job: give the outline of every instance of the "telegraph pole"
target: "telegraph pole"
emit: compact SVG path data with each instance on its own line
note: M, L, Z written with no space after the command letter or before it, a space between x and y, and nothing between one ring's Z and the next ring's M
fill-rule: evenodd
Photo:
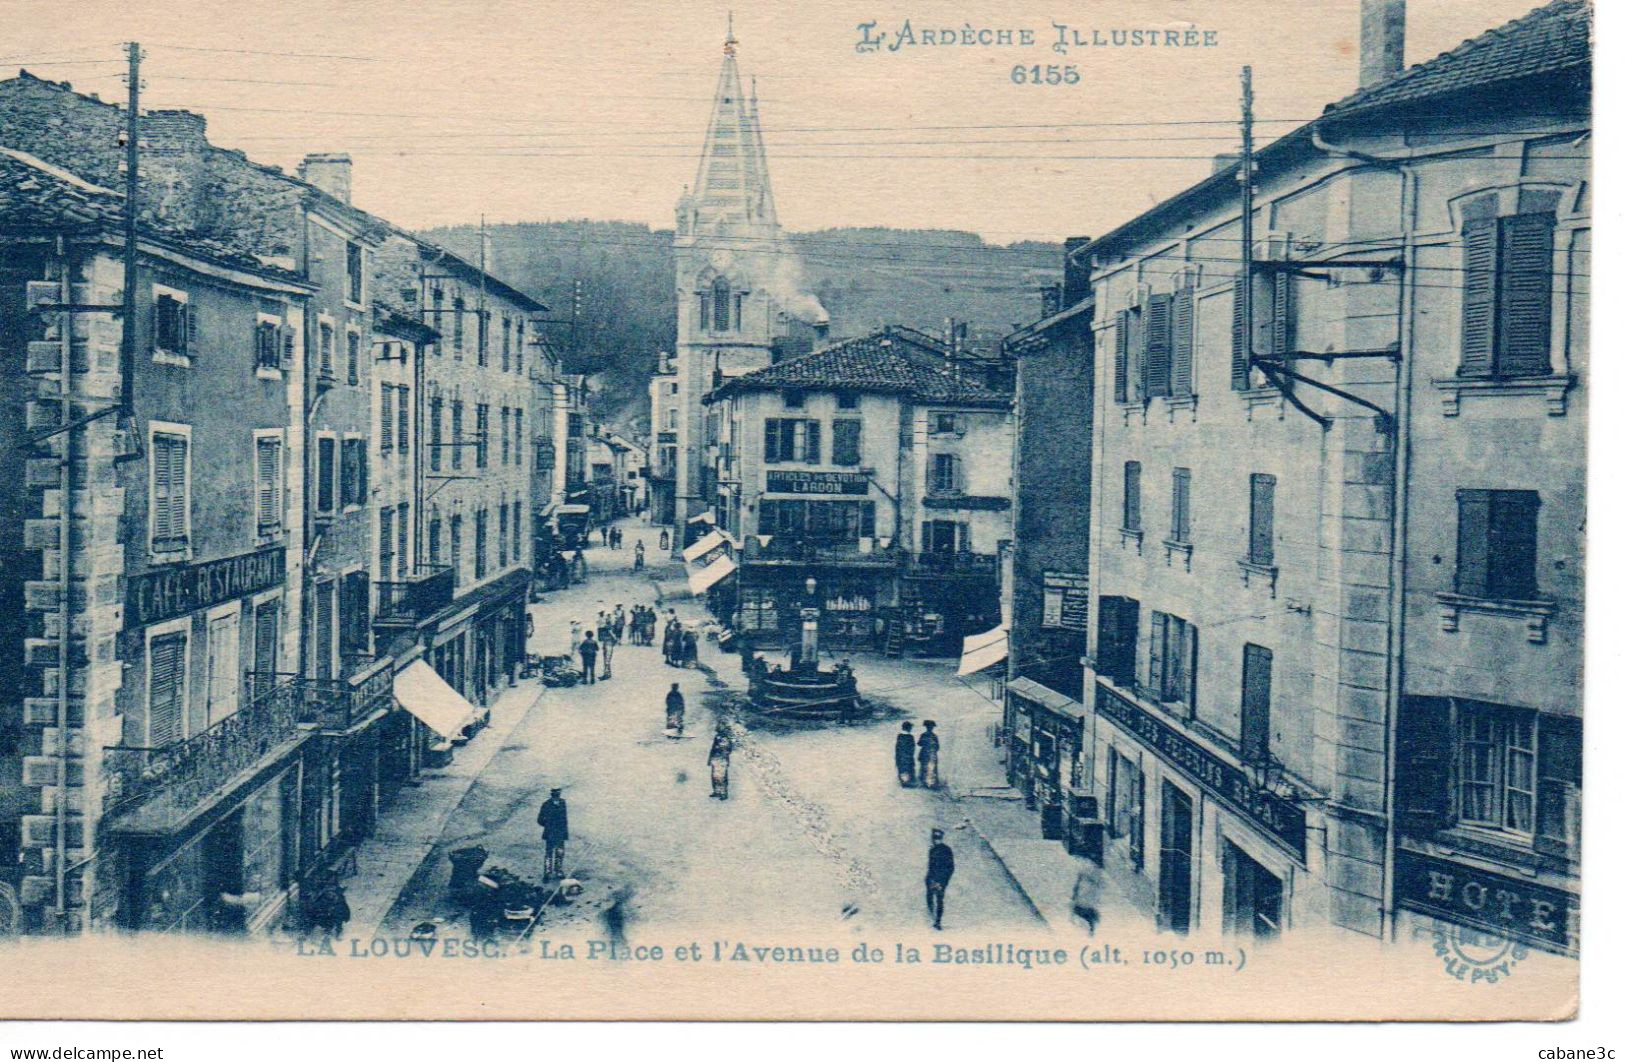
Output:
M1243 350L1246 360L1244 370L1250 379L1253 364L1254 330L1253 265L1253 206L1254 188L1253 165L1253 105L1252 72L1250 65L1241 69L1241 155L1239 179L1241 183L1241 266L1238 296L1242 301L1240 314L1243 322Z
M139 161L140 67L142 55L139 42L126 43L128 88L125 139L124 279L120 374L122 379L120 398L121 419L127 420L133 412L133 391L132 380L136 335L137 218L139 199ZM126 423L119 426L133 430L133 426Z

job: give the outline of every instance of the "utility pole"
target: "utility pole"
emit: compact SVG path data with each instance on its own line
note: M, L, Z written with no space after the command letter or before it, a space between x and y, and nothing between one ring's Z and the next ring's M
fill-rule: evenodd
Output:
M1241 69L1241 155L1239 179L1241 184L1241 266L1238 293L1242 303L1240 313L1244 327L1243 348L1245 359L1244 371L1250 380L1253 365L1254 343L1253 254L1253 208L1254 186L1253 163L1253 105L1252 72L1250 65Z
M133 426L127 422L133 411L133 393L132 378L136 340L137 219L139 200L140 66L142 55L139 42L126 43L128 88L125 139L124 280L120 370L122 382L120 395L121 427L133 431Z
M582 283L578 277L573 283L573 292L570 323L571 327L571 349L573 368L579 368L579 329L582 306Z

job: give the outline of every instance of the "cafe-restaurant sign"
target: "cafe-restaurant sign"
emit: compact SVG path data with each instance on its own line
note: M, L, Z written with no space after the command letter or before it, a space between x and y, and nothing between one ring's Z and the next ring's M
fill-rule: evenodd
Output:
M130 578L126 598L126 624L132 628L160 622L281 585L285 578L285 550L278 546L218 560L161 568Z
M1186 736L1102 683L1097 683L1096 709L1098 713L1127 730L1165 761L1170 763L1260 830L1278 840L1302 862L1305 858L1306 819L1301 807L1270 792L1254 787L1243 770L1219 758Z

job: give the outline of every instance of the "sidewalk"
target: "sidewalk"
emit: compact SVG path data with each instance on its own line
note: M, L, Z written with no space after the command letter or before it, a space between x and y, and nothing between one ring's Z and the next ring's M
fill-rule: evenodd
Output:
M380 815L376 833L361 844L357 851L357 874L343 883L353 916L346 933L363 939L372 936L442 833L448 819L514 729L547 692L539 678L525 680L501 693L491 705L491 723L457 751L450 767L423 772L418 785L403 787L395 801Z

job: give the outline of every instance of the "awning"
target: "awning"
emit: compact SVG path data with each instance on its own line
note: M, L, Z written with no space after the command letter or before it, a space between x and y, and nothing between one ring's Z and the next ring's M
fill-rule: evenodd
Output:
M394 677L394 697L405 709L447 740L458 738L475 715L472 705L444 680L421 658Z
M683 558L685 562L690 562L729 543L724 533L714 530L683 550Z
M712 524L716 524L716 517L713 510L708 509L687 519L687 524L693 524L703 522Z
M702 568L691 567L689 571L689 585L692 593L697 596L701 595L737 569L736 563L728 557L721 557L712 563Z
M1047 710L1075 719L1082 720L1084 713L1083 706L1077 701L1045 686L1029 678L1023 677L1011 680L1005 688L1012 697L1030 702Z
M562 515L581 515L590 513L592 508L588 505L582 504L566 504L559 506L557 512Z
M982 671L1006 659L1008 652L1008 631L1002 624L987 632L964 638L961 659L957 675L962 677Z

